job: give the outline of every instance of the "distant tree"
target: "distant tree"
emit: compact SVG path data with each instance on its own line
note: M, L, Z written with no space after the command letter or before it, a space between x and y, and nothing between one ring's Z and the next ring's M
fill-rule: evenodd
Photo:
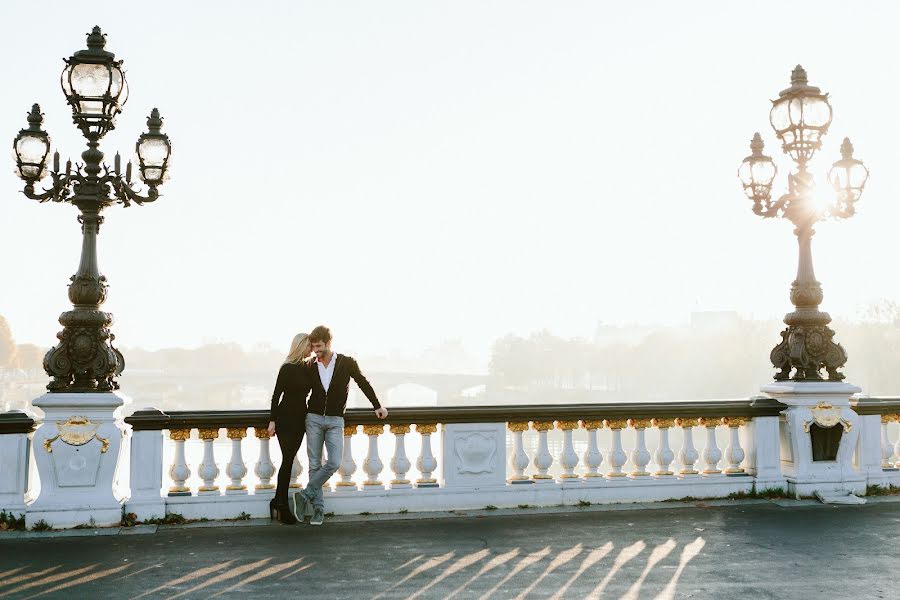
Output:
M18 368L30 372L40 372L43 368L43 358L45 350L33 344L19 344L17 348L18 359L17 363Z
M0 316L0 368L14 368L18 366L17 362L17 348L9 325L7 321L4 317Z

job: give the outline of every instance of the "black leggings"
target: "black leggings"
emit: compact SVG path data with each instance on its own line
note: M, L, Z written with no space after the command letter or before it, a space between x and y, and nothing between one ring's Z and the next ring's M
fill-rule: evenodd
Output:
M286 504L288 501L288 496L293 460L300 448L305 432L305 428L297 430L277 430L276 436L280 446L282 455L282 463L277 475L277 484L275 498L276 504Z

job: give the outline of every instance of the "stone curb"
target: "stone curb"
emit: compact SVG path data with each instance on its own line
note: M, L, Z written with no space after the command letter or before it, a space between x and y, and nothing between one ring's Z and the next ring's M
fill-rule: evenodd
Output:
M804 507L823 508L837 508L837 505L827 505L811 499L776 499L750 498L746 499L718 499L687 501L666 501L646 503L631 503L597 504L583 507L571 505L564 506L466 510L427 512L340 515L326 518L328 522L336 524L352 523L465 518L475 518L491 516L515 516L573 514L588 512L600 512L677 509L686 508L725 508L755 505L770 505L775 509ZM119 527L63 530L39 532L29 531L14 531L0 532L0 541L27 539L50 539L66 537L87 537L125 535L144 535L181 529L268 526L273 523L269 518L236 521L232 520L219 520L201 521L182 524L138 525L131 527ZM900 503L900 495L866 497L867 504Z

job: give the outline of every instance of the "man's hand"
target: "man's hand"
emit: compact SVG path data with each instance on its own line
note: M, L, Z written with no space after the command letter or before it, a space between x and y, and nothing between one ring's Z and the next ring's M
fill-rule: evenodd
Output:
M270 421L268 427L268 433L270 437L274 436L276 435L275 428L275 423L274 421Z
M375 415L380 419L385 419L388 415L388 411L386 408L382 407L375 410Z

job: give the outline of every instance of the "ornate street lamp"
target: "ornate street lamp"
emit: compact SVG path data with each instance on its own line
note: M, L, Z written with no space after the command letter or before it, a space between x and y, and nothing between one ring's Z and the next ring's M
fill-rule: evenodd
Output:
M94 27L87 39L87 49L76 52L66 62L61 78L62 89L72 110L73 121L87 140L88 149L81 154L83 164L67 162L64 170L60 170L59 153L54 152L52 168L48 168L50 137L41 127L43 120L39 105L34 104L28 116L28 127L20 131L13 143L17 175L25 181L24 192L27 197L39 201L69 202L78 208L83 237L80 265L67 290L74 309L63 313L58 320L64 328L57 336L60 342L44 356L44 369L53 378L47 388L52 392L103 392L119 389L115 379L125 367L122 355L112 344L115 336L109 331L113 315L99 310L107 295L106 278L99 273L96 240L102 220L101 211L114 203L124 204L151 202L158 198L158 187L167 179L171 145L167 136L161 133L162 119L155 107L147 121L148 132L141 135L136 145L136 159L139 177L149 187L145 195L139 194L132 184L132 163L128 162L123 176L120 155L116 154L112 169L103 162L104 155L99 149L99 142L105 134L115 128L115 119L127 100L128 90L121 61L116 61L114 54L104 49L106 40L99 27ZM36 192L36 185L49 174L52 185Z
M806 71L799 64L792 72L790 87L782 91L773 103L770 114L770 122L782 144L782 150L792 158L796 165L796 171L788 174L788 191L776 200L772 200L771 189L777 170L771 158L763 154L763 141L757 132L751 142L751 155L745 158L738 172L745 193L753 202L753 212L765 218L784 217L794 225L799 244L799 260L797 276L791 287L790 298L796 309L783 318L787 327L781 334L782 340L772 351L770 357L773 364L779 371L774 380L818 381L823 379L821 369L826 370L828 381L841 381L845 376L838 371L846 363L847 354L841 345L833 341L834 333L828 326L831 320L828 314L818 310L824 296L820 283L816 280L812 261L811 242L816 222L829 218L847 218L853 215L868 177L868 171L861 161L853 158L853 146L846 137L841 147L842 158L833 165L828 175L835 197L823 203L817 200L812 174L807 169L809 160L821 146L821 141L831 123L832 111L827 94L808 84Z

